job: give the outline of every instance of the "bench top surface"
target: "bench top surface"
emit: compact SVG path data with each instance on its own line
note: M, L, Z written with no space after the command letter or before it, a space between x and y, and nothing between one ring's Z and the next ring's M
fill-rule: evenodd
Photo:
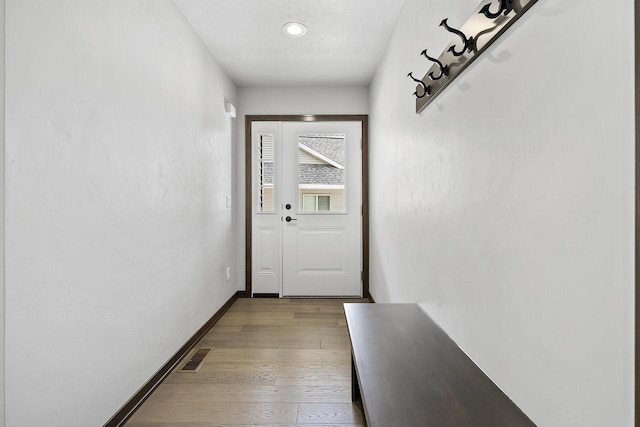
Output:
M348 303L344 305L352 346L353 358L358 378L368 427L411 426L488 426L501 427L535 426L508 397L504 394L417 304L362 304Z

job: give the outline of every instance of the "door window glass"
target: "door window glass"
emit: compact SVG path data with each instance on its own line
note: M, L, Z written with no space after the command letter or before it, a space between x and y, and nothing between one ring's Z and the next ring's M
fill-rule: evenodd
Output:
M312 134L298 134L298 178L299 210L303 212L345 212L345 148L346 136L342 134L325 134L316 133Z

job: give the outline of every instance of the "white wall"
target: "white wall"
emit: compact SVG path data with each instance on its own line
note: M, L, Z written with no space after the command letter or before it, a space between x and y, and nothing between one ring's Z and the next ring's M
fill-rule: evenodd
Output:
M235 227L237 238L236 266L245 266L245 218L244 214L245 204L245 115L291 115L314 114L368 114L368 88L362 87L277 87L275 88L238 88L238 116L236 130L237 137L234 151L235 165L235 172L234 191L236 203ZM237 281L240 291L245 289L245 273L243 268L238 268Z
M235 102L235 87L223 73L171 1L7 1L6 9L6 222L6 423L12 426L93 426L105 423L236 291L236 282L224 280L224 268L234 262L232 215L225 202L232 189L232 121L224 115L224 97Z
M535 6L421 115L416 115L408 71L422 76L430 64L418 55L424 48L440 53L451 39L437 24L446 16L450 23L463 23L477 5L477 1L406 1L385 58L371 86L371 291L377 302L418 301L511 398L540 426L633 426L634 146L633 1L540 0Z

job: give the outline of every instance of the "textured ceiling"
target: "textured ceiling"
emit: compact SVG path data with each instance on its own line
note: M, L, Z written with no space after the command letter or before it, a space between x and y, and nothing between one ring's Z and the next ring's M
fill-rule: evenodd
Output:
M174 0L177 5L216 59L239 87L269 86L327 86L368 85L384 53L401 7L404 0ZM303 22L309 30L305 37L291 38L283 35L282 26L291 21Z

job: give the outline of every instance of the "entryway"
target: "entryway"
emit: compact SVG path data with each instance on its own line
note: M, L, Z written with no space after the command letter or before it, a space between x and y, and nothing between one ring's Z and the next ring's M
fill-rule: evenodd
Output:
M247 144L247 189L246 193L247 243L247 288L249 296L316 297L360 297L368 295L366 268L368 264L367 241L368 222L366 216L366 172L366 116L246 116Z

